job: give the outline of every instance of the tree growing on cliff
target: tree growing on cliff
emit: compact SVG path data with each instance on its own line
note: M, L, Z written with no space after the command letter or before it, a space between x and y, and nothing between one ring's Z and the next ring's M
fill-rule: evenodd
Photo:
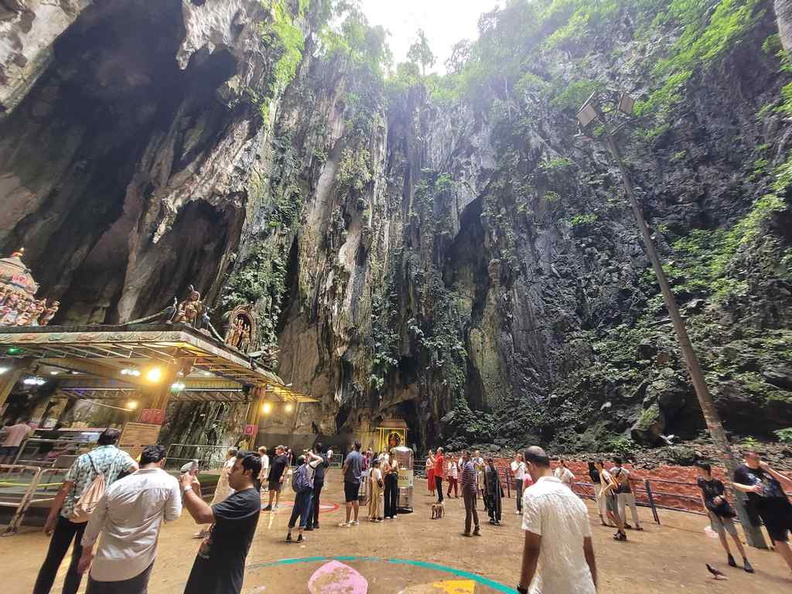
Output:
M436 59L429 46L425 33L422 29L418 29L416 42L410 46L407 56L410 61L421 66L422 75L425 76L427 66L431 67L435 63Z

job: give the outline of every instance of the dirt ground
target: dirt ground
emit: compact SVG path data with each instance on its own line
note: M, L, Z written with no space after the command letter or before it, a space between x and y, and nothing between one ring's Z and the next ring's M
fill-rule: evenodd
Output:
M482 538L461 537L464 511L461 499L446 500L446 517L433 521L429 519L432 500L425 491L425 481L418 482L414 513L400 516L396 521L377 524L363 522L357 527L347 529L336 526L343 520L343 505L335 509L330 504L344 501L338 471L332 471L322 501L329 509L321 515L321 530L308 533L305 544L285 543L286 526L291 509L285 506L273 513L263 511L248 558L244 592L274 594L308 592L308 583L315 572L336 558L366 579L369 592L396 594L513 592L519 576L522 537L513 499L504 499L503 527L482 524ZM737 592L792 593L792 576L777 553L748 549L757 574L751 575L728 567L718 541L705 535L706 518L697 515L661 511L662 527L650 521L649 509L639 508L646 525L644 532L629 532L629 542L615 542L611 537L613 529L600 526L593 505L589 502L599 573L599 591L611 594L663 593L683 591L692 594ZM199 543L191 537L198 529L186 511L180 520L162 529L157 560L149 587L150 594L174 594L182 591ZM40 529L27 528L17 535L0 540L0 556L5 594L30 593L49 541ZM715 581L706 573L705 562L715 565L730 578L726 581ZM59 592L66 567L64 562L53 592ZM284 499L292 500L291 493L284 493Z

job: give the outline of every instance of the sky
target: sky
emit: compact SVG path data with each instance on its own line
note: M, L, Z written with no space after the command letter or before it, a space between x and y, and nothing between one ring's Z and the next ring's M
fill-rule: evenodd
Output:
M452 45L463 39L474 40L478 35L477 25L480 14L493 10L498 4L502 5L505 0L360 0L361 6L371 25L381 25L390 32L388 43L393 53L394 64L405 61L409 47L416 39L416 32L420 27L424 30L432 51L437 59L431 71L439 73L445 72L444 62L450 57Z

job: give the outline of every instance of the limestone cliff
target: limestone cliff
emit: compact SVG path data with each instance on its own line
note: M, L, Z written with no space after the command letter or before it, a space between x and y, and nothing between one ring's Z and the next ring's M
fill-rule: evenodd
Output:
M323 401L267 422L270 434L335 434L362 430L391 415L407 419L413 443L518 445L539 440L561 450L630 446L630 438L652 446L670 432L692 440L704 427L615 170L601 144L575 138L574 112L591 92L615 87L639 97L638 118L620 134L639 193L728 427L737 434L767 437L792 424L792 362L789 181L789 77L772 1L725 0L698 7L672 0L585 2L518 1L482 19L480 41L459 47L446 77L424 76L408 64L383 77L384 35L354 12L329 20L332 5L321 1L126 0L61 3L62 17L51 19L33 4L4 1L11 19L0 14L0 34L17 40L15 56L0 56L0 99L8 112L0 123L0 249L26 247L33 270L49 294L63 296L63 321L121 321L155 311L193 282L221 309L255 301L263 320L262 339L280 346L279 376ZM50 25L21 26L22 17L47 19Z

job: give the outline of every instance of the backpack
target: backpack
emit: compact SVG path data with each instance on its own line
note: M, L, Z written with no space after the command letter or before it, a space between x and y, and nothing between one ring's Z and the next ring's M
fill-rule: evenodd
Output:
M292 477L292 488L296 494L302 493L312 489L308 476L307 467L304 463L294 471Z
M94 473L95 477L86 489L80 496L75 503L73 511L69 520L75 523L83 523L87 522L106 490L106 483L104 474L97 469L90 454L86 454L89 460Z

